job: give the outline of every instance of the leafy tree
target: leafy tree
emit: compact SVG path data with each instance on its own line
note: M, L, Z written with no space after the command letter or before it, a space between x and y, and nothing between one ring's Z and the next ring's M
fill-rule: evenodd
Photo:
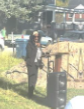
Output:
M68 5L68 1L70 0L56 0L56 5L58 6L67 7Z
M3 14L5 17L10 18L11 16L15 16L17 18L25 19L29 21L30 20L33 18L34 17L32 17L34 13L37 13L42 7L43 6L36 4L39 3L35 1L37 0L0 0L0 11L1 15L0 13L1 16Z
M23 19L28 20L28 21L33 20L34 16L36 16L39 10L40 10L44 7L41 5L47 5L45 4L46 0L0 0L0 16L5 16L6 18L10 18L12 16L16 16L14 17ZM59 7L60 6L63 4L64 6L65 2L64 5L62 1L68 1L66 0L56 0L56 1Z
M58 1L66 2L69 0L60 0Z
M0 28L1 30L3 26L6 26L7 28L8 33L9 33L14 30L15 31L17 30L18 32L17 27L18 29L17 24L17 20L15 19L19 19L19 22L22 18L23 20L25 19L27 21L34 21L34 20L37 16L38 12L42 9L42 1L40 0L0 0Z
M16 25L15 22L16 18L25 20L30 21L34 21L37 17L39 11L43 9L44 5L47 5L46 2L47 1L49 0L0 0L0 28L2 28L2 24L3 26L5 22L7 19L7 28L12 29L13 27L14 29ZM67 2L63 3L63 0L56 0L57 6L67 6ZM11 31L13 30L9 30L7 31ZM69 0L64 0L67 1ZM11 23L12 22L14 23ZM8 27L9 26L11 27Z

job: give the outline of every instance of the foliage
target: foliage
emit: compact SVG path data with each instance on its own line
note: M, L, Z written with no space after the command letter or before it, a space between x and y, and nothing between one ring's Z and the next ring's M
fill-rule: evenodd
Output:
M58 6L67 7L68 5L69 0L56 0L56 5Z
M63 7L67 7L68 5L68 1L70 0L56 0L56 6ZM60 14L56 14L56 21L57 23L61 23L63 20L63 13L58 13Z
M42 6L47 4L45 4L45 0L0 0L0 16L5 16L3 17L10 18L11 16L15 16L17 18L24 19L28 21L34 20L32 19L36 16L37 16L38 11L39 11L44 7ZM69 0L56 0L58 6L64 6L62 5L66 6L68 1Z
M41 6L36 3L35 0L31 1L32 0L0 0L0 10L2 14L3 14L8 18L12 17L10 16L15 16L17 18L26 19L27 20L31 20L34 13L37 13L39 9L40 11L41 7Z

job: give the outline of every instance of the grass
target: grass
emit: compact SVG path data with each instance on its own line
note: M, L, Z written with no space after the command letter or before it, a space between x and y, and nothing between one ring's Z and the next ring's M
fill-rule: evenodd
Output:
M34 93L34 98L32 100L28 99L28 83L25 82L21 83L17 83L14 81L10 80L5 76L0 75L0 109L50 109L50 106L49 108L47 104L46 93L46 89L42 87L36 87L36 89ZM0 54L0 73L4 73L2 72L5 71L11 68L11 67L16 65L22 62L23 61L22 59L18 59L14 57L10 54L5 52L4 54L4 52ZM79 95L84 95L84 89L68 89L67 92L67 102L73 97Z
M67 90L67 101L68 101L72 98L78 95L83 95L84 97L84 89L77 89L73 88L72 90L71 88Z
M22 59L18 59L13 56L11 56L13 55L7 52L0 52L0 72L7 70L14 66L23 61Z
M1 74L12 67L13 66L14 66L24 61L22 59L18 59L12 56L13 55L7 52L3 52L1 53L0 54L0 109L18 109L16 108L21 109L50 109L46 104L46 93L44 88L36 87L36 91L35 91L33 100L28 99L28 83L16 83L15 81L9 80L6 76L2 75Z
M34 92L34 96L33 100L28 99L27 94L28 96L28 90L27 92L28 88L28 84L27 83L23 83L17 84L16 83L12 81L12 82L8 80L8 79L4 77L0 77L0 109L18 109L16 108L21 109L50 109L46 104L46 97L45 99L46 94L45 89L39 87L39 89L37 86L35 93Z

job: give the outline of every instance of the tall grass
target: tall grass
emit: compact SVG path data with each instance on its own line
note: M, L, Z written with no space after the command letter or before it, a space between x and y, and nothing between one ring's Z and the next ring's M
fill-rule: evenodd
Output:
M0 74L0 109L18 109L16 108L21 109L50 109L50 107L48 107L46 97L46 89L42 87L36 87L36 91L34 92L34 96L35 95L33 100L28 99L28 83L21 83L17 84L16 82L12 81L11 81L7 78L4 76L3 78ZM9 69L13 66L14 66L24 61L22 60L24 59L18 59L11 54L12 53L7 52L3 52L1 53L0 54L0 73ZM67 89L67 102L72 98L75 96L80 95L84 95L84 89Z
M0 72L10 69L13 65L14 66L23 61L22 59L18 59L12 55L12 53L5 51L7 52L0 52Z
M28 83L17 83L13 80L8 79L6 76L2 76L0 75L0 109L50 109L49 107L45 105L45 89L41 88L38 88L37 86L35 93L34 92L35 96L33 100L28 99ZM4 71L8 70L12 67L24 61L22 60L24 59L19 59L12 55L12 53L6 52L1 52L0 55L0 74L4 72Z

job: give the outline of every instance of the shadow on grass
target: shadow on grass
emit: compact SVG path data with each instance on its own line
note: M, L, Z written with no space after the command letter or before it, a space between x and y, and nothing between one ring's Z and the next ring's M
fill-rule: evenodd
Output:
M44 106L49 107L47 100L48 102L48 100L46 96L44 97L42 97L35 95L34 96L32 99L34 101L39 104Z
M27 87L28 83L26 82L15 84L13 84L9 81L4 78L1 78L0 76L0 87L4 89L5 90L12 90L22 96L26 98L28 98L28 85ZM36 90L35 91L36 94L33 96L32 100L41 105L49 107L47 101L47 97L43 94ZM38 96L37 97L37 95L38 95Z
M12 83L5 78L1 77L0 78L0 87L4 89L5 90L12 90L20 95L24 96L22 97L27 97L27 92L28 94L27 88L27 83L26 82L14 84L15 83ZM26 86L23 85L25 85L26 83Z

